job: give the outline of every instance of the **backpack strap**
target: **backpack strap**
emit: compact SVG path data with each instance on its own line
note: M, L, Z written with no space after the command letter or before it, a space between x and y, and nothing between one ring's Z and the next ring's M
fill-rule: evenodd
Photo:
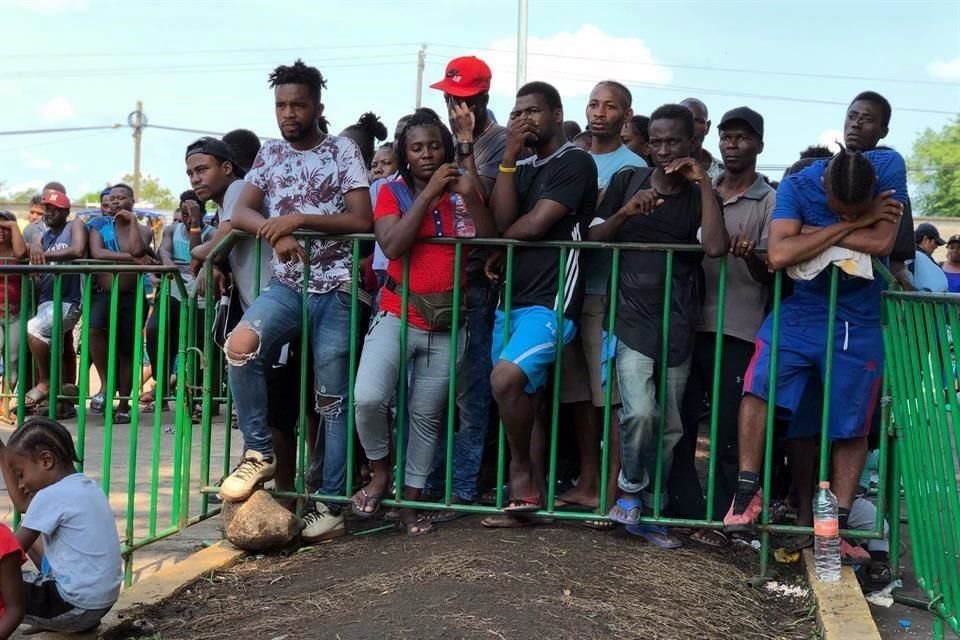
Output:
M406 184L399 180L395 180L386 183L393 194L399 207L401 216L405 215L412 206L414 202L413 193Z

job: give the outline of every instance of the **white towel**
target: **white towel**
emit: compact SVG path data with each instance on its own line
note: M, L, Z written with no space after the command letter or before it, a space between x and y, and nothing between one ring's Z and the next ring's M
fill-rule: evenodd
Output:
M837 246L833 246L811 260L787 268L787 273L793 280L811 280L818 276L822 271L832 264L837 266L845 273L851 276L874 280L871 255Z

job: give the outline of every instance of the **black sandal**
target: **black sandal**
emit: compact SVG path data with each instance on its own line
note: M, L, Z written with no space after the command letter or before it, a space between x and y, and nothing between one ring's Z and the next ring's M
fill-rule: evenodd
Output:
M375 496L369 495L364 486L358 493L354 495L351 501L351 509L353 514L361 518L371 518L375 516L379 513L383 495ZM373 510L369 511L365 510L369 506L373 506ZM362 501L359 505L357 502L359 496Z

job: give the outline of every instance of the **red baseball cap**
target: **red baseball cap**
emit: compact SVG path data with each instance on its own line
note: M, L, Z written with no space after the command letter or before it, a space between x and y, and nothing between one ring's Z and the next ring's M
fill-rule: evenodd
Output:
M65 193L52 189L48 189L43 193L42 200L42 204L49 204L57 208L64 209L69 209L71 206L71 202Z
M457 97L469 97L489 91L492 74L488 65L480 59L474 56L466 56L451 60L446 67L445 78L431 85L431 88L436 89Z

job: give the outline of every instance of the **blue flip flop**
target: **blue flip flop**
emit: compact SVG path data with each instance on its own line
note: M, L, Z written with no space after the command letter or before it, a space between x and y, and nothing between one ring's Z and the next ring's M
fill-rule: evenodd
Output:
M665 527L657 525L639 524L626 526L626 531L632 535L638 536L643 538L648 542L662 549L674 549L682 546L682 542L674 536L670 535L669 530Z
M614 522L630 526L638 524L642 506L641 500L637 497L619 497L608 513L608 518ZM626 515L620 515L621 510Z

